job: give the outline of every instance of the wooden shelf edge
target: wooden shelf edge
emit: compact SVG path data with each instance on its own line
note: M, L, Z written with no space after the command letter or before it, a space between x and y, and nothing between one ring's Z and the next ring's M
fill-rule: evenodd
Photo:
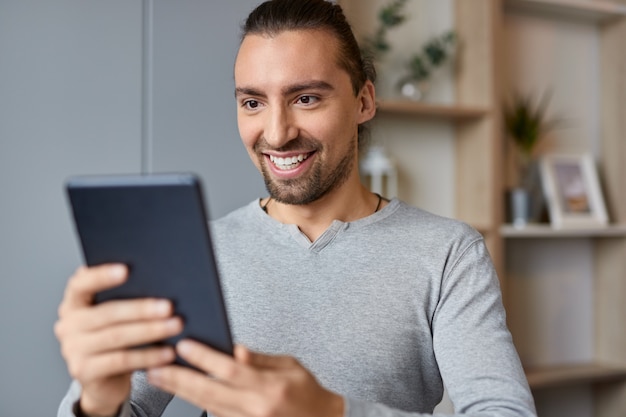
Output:
M548 224L530 224L518 229L510 224L505 224L500 227L500 233L503 238L511 239L528 238L591 238L614 237L626 237L626 224L612 224L604 227L582 228L567 228L557 229L553 228Z
M584 0L505 0L505 6L509 9L514 11L517 10L529 12L545 13L565 17L582 19L594 22L600 22L626 16L626 5L607 0L596 0L592 1Z
M532 368L526 369L526 376L531 390L535 390L560 387L579 384L590 384L622 380L626 380L626 366L620 366L610 365L599 363L584 363L580 364L575 364Z
M380 113L389 114L407 115L418 117L430 117L453 120L465 120L478 119L488 114L490 109L482 107L451 104L439 104L406 100L396 100L385 99L377 101L377 109Z

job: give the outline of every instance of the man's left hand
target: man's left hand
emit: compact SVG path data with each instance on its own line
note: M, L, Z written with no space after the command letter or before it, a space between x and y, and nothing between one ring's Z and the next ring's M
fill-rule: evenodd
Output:
M147 375L151 384L182 398L219 417L312 417L317 416L342 417L344 412L344 403L342 397L323 388L311 373L292 357L286 356L271 356L253 352L240 345L235 346L234 358L224 354L195 341L183 340L176 347L177 353L189 363L206 372L209 376L188 368L173 365L149 370Z

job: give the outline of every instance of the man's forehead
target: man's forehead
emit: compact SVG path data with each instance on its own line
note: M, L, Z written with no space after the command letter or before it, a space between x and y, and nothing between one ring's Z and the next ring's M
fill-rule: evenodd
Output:
M236 84L254 84L258 82L285 83L301 83L313 80L324 80L337 77L337 72L346 72L338 63L336 42L332 41L333 37L325 31L321 32L309 30L305 31L284 31L276 35L258 34L249 34L242 42L235 63L234 74Z
M284 51L290 51L299 52L304 56L309 55L315 52L323 52L327 58L336 58L339 50L339 42L333 33L328 30L318 29L300 29L298 30L285 30L278 32L272 32L252 33L245 36L242 40L237 53L237 60L243 54L247 54L258 52L261 48L270 49L274 47Z

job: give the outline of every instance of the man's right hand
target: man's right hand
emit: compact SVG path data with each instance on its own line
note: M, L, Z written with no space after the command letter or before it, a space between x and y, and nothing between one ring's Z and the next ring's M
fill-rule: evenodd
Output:
M81 266L69 280L63 298L58 310L59 317L54 329L61 346L61 352L66 362L70 375L82 385L80 408L86 415L114 415L130 393L130 379L132 371L165 365L172 362L176 356L173 348L168 346L154 346L142 348L130 348L166 339L181 332L184 327L181 319L173 316L173 307L168 300L145 299L110 301L94 305L94 296L97 292L120 285L126 280L128 274L125 265L103 265L89 268Z

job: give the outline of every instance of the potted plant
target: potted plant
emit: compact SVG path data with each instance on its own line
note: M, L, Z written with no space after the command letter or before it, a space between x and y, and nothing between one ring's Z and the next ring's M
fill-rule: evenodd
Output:
M537 147L548 131L552 130L557 125L557 120L547 120L546 111L551 97L551 93L547 92L542 95L536 104L531 96L518 94L514 96L510 104L503 106L504 125L508 136L515 146L515 152L517 168L517 179L516 184L510 192L512 217L514 225L523 226L529 221L537 221L543 209L543 202L538 167L536 162L538 155Z
M433 37L425 44L421 48L419 52L412 55L407 62L405 70L406 75L401 78L396 85L402 96L415 100L421 100L429 87L429 80L433 74L434 70L451 60L457 43L457 34L451 30L437 36ZM391 0L380 9L377 16L378 26L372 34L364 38L361 44L361 54L370 59L376 66L391 49L391 45L387 38L388 31L404 23L407 19L404 9L407 0Z
M451 30L430 39L427 43L423 45L420 51L412 56L408 62L406 70L407 74L399 80L398 84L401 94L405 97L417 100L421 100L427 91L429 86L428 81L436 69L451 60L455 52L455 48L457 44L457 36L455 32Z

